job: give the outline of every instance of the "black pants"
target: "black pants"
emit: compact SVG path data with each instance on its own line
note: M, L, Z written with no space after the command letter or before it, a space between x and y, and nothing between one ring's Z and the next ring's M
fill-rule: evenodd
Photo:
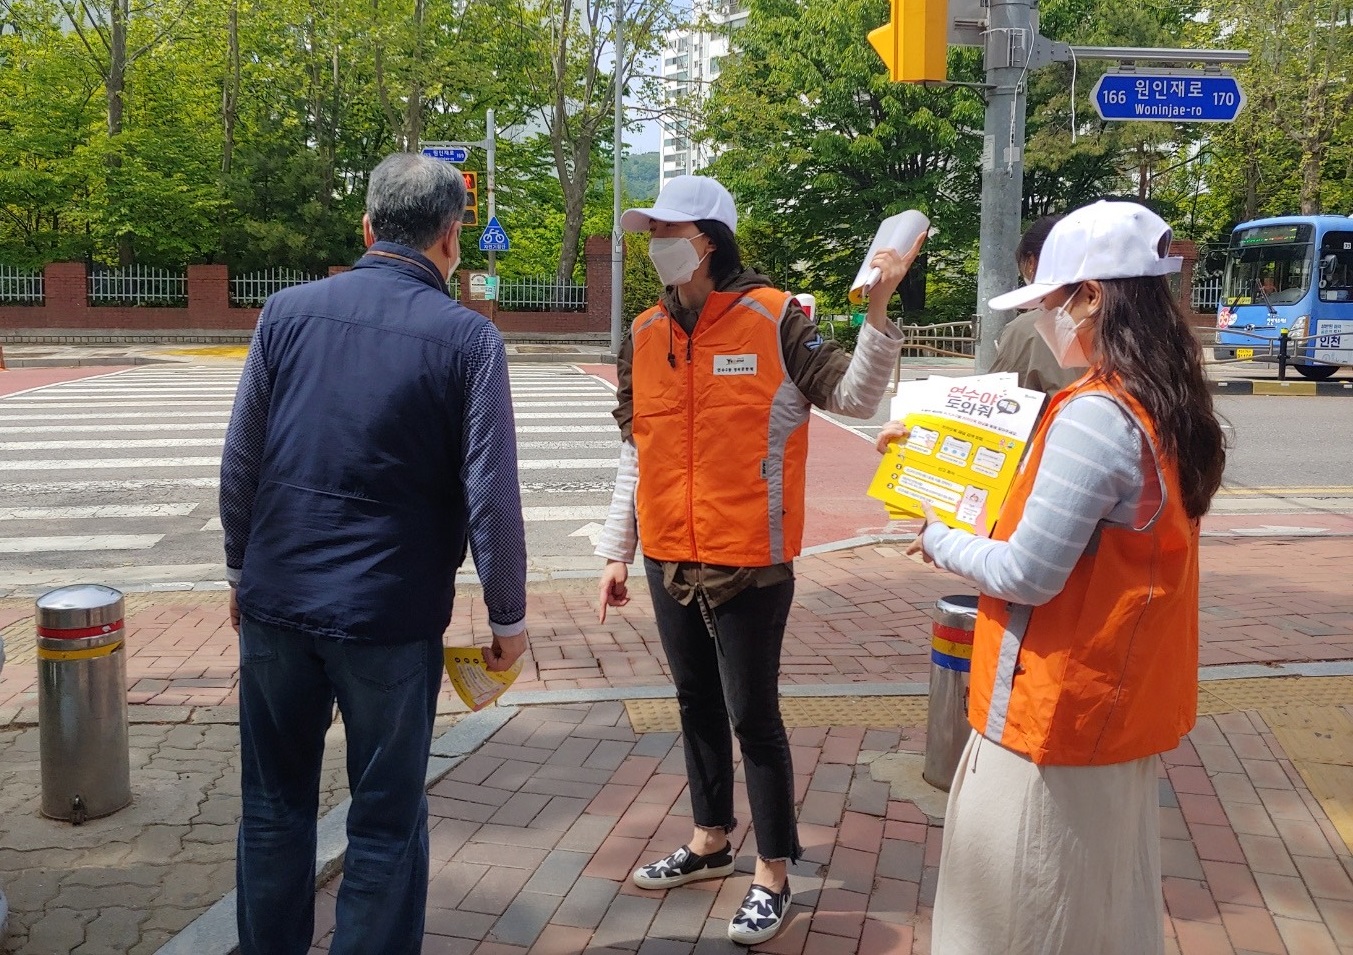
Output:
M792 579L765 588L749 587L719 607L708 608L699 595L684 607L664 589L661 566L647 559L646 571L659 631L677 691L693 816L696 826L732 831L737 824L734 814L732 732L736 732L742 752L749 800L759 856L764 859L798 859L801 853L794 810L794 782L790 749L779 707L778 686L781 646L794 591Z

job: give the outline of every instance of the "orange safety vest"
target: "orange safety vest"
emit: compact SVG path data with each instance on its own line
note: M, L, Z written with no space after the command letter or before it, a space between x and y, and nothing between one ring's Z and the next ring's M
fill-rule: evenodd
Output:
M809 404L787 372L781 340L781 324L792 296L768 287L744 292L711 292L690 337L659 305L641 314L633 324L633 432L640 474L636 495L639 535L645 555L654 559L743 567L767 566L789 561L799 553L802 541Z
M1037 608L1014 604L983 594L979 602L970 677L969 720L978 733L1042 765L1085 765L1118 763L1172 750L1196 719L1199 639L1198 523L1185 513L1175 462L1156 456L1164 502L1160 512L1142 530L1101 524L1058 595ZM1099 381L1074 386L1055 397L1033 440L1029 454L1002 509L993 539L1008 540L1020 521L1043 456L1047 434L1060 406L1077 395L1103 393L1132 413L1158 448L1154 425L1137 402L1118 387Z

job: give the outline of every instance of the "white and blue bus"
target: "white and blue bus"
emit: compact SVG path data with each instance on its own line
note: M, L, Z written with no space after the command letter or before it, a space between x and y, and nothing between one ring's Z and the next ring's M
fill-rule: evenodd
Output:
M1289 363L1305 378L1321 380L1331 377L1341 366L1353 365L1353 217L1322 215L1274 217L1243 223L1234 229L1229 244L1218 311L1215 356L1218 360L1246 359L1277 361L1280 349L1280 336L1287 331Z

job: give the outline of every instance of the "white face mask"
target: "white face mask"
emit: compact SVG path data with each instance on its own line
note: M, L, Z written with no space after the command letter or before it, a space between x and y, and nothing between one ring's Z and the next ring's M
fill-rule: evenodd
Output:
M1074 292L1064 305L1055 309L1041 308L1037 310L1033 326L1048 346L1061 368L1087 367L1090 363L1077 331L1085 320L1076 321L1065 308L1074 296Z
M659 278L664 286L682 285L689 282L705 257L698 254L691 239L686 237L651 238L649 244L649 255Z

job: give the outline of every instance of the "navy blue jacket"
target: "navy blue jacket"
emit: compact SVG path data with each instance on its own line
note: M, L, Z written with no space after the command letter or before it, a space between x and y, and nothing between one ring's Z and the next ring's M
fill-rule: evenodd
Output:
M259 320L232 416L222 461L221 506L228 569L244 615L266 623L314 634L375 643L396 643L439 638L450 620L456 573L471 540L494 631L509 634L521 630L525 607L525 554L512 413L502 338L491 323L452 300L436 268L415 249L377 242L350 272L279 292L268 300Z

